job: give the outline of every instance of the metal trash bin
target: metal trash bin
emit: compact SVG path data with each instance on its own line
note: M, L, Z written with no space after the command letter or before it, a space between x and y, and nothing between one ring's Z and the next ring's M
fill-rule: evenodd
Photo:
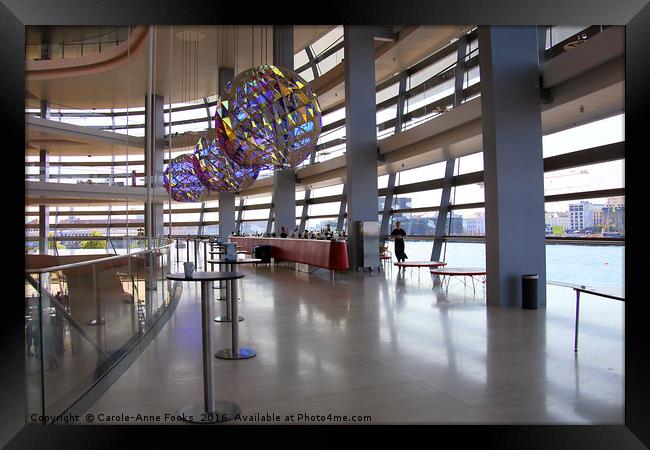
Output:
M523 274L522 277L522 309L538 309L538 278L539 278L537 274Z
M262 259L262 263L267 264L271 262L271 258L272 248L270 245L256 245L253 249L252 253L254 258Z

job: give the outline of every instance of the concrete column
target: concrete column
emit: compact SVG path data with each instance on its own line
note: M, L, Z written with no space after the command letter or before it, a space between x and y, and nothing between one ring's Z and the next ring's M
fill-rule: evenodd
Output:
M219 195L219 206L218 204L219 211L218 215L219 219L219 234L225 241L235 230L235 193L231 192L220 192Z
M164 226L163 203L154 203L153 194L155 189L162 186L162 179L164 159L163 147L164 143L164 97L156 94L154 73L155 67L155 32L154 27L150 26L148 31L147 44L147 92L145 96L145 149L144 156L146 197L145 208L145 235L148 239L147 248L151 250L154 246L153 238L164 236ZM156 296L158 264L155 254L151 252L148 257L148 275L145 281L145 311L146 317L151 317Z
M236 227L236 232L239 233L241 232L243 215L244 205L244 197L240 197L239 210L237 214Z
M162 187L162 183L164 162L164 151L163 146L165 145L164 132L164 100L163 96L157 95L152 95L151 102L145 102L146 105L151 105L151 110L145 111L145 121L151 121L151 131L153 138L151 141L148 139L149 127L145 125L145 186L150 186L152 194L155 189ZM153 195L148 195L146 199L152 203L150 207L145 206L145 235L148 237L162 237L164 234L164 228L163 203L157 203L153 202ZM150 222L147 217L150 210L153 218ZM149 151L148 145L152 146L151 151Z
M537 32L535 26L521 26L503 27L483 26L479 28L481 86L486 222L487 306L521 306L521 274L535 273L539 275L539 301L544 306L546 302L544 203L544 188Z
M274 65L290 69L294 68L293 36L293 25L273 25L273 61Z
M289 235L295 227L296 218L295 211L295 189L296 181L295 169L278 169L274 171L273 204L274 217L273 228L276 234L280 234L281 227L285 227ZM277 66L292 69L294 68L293 40L293 25L274 25L273 30L273 64Z
M49 224L49 207L45 205L39 205L39 254L48 254ZM43 148L39 152L39 182L47 182L49 178L49 171L48 150ZM41 100L41 110L40 115L42 119L50 119L50 113L49 102L46 100ZM49 53L43 51L47 56Z
M235 194L230 192L218 192L219 212L219 236L226 240L236 230L235 217ZM234 77L234 68L220 67L218 71L218 83L220 96L224 93L227 85Z
M289 235L294 228L296 219L295 214L295 188L296 182L294 170L276 170L274 173L273 196L274 228L276 234L280 234L281 227L285 227Z
M371 27L345 25L344 30L344 48L346 112L346 176L348 247L350 267L353 271L362 263L363 255L357 255L357 246L360 236L357 235L356 221L378 221L377 195L378 191L377 172L377 147L374 44L373 33ZM378 260L378 246L370 252L376 252Z

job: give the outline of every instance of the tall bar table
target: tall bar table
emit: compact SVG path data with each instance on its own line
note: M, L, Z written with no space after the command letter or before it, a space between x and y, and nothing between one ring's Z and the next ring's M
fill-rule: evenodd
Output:
M256 351L246 347L239 347L239 321L244 320L238 315L237 288L237 283L235 278L226 282L230 285L230 292L228 296L228 300L230 304L230 317L217 316L214 320L217 322L231 322L231 347L220 350L214 355L218 358L225 359L246 359L256 356ZM224 265L228 273L237 273L237 266L240 264L249 264L260 263L261 259L250 258L244 259L229 260L227 259L211 260L207 262L214 264ZM239 320L232 320L233 317L239 317Z
M191 277L186 277L184 273L174 273L166 275L166 279L177 281L192 281L201 283L201 303L202 337L203 376L204 394L204 402L194 402L183 407L179 412L185 421L196 423L215 423L230 420L242 412L238 404L216 400L214 393L212 353L213 355L212 334L212 314L213 292L211 288L213 282L223 280L228 281L242 278L246 275L232 272L194 272Z

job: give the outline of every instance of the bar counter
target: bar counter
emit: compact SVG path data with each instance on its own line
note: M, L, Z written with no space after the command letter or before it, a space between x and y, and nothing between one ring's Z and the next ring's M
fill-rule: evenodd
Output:
M349 267L346 241L339 241L308 239L282 238L245 237L231 236L228 241L233 242L247 251L252 252L254 247L258 245L271 245L271 257L278 261L289 261L307 264L317 267L332 270L348 270Z

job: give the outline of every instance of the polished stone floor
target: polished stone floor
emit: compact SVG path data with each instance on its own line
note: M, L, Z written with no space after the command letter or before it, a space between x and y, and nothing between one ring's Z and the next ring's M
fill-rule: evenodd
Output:
M448 294L438 287L432 290L429 274L393 271L340 274L332 284L327 271L307 274L276 267L243 268L246 276L240 287L241 303L240 344L256 349L258 357L236 361L214 359L216 399L238 403L244 416L252 416L259 423L268 423L266 414L275 414L285 423L323 423L317 415L324 417L326 423L340 423L335 416L370 416L370 423L467 424L623 424L624 390L624 304L586 295L581 303L580 348L577 354L573 352L574 295L571 289L548 286L548 308L539 310L486 307L483 288L473 290L453 281ZM201 337L199 288L187 282L176 311L155 340L110 389L90 409L99 424L98 415L140 414L151 415L177 414L184 405L202 399ZM215 350L228 346L230 324L214 324ZM215 311L224 305L215 301Z

